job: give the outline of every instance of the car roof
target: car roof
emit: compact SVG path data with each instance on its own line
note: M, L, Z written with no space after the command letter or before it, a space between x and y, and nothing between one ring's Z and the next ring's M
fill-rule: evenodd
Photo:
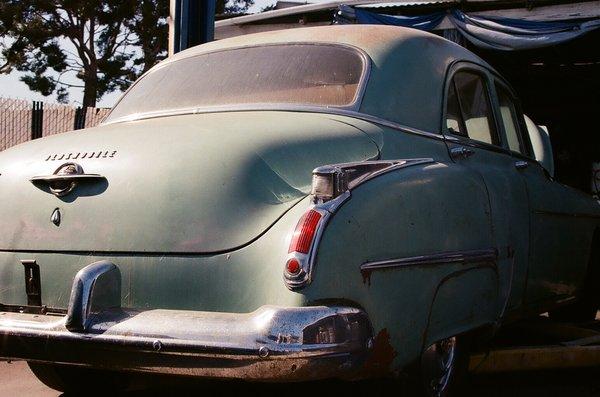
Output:
M371 67L369 79L360 108L360 112L429 132L440 133L440 120L445 77L449 66L458 61L472 62L493 70L487 63L468 50L452 42L430 33L408 28L380 25L360 25L350 24L271 31L234 37L208 43L190 48L171 57L165 63L205 53L248 46L294 43L334 43L352 46L361 49L371 60Z

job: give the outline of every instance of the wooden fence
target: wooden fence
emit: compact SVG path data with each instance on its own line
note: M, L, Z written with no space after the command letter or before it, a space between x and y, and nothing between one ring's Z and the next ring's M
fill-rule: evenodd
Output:
M110 109L100 108L77 108L68 105L44 103L44 102L5 98L0 98L0 151L29 140L77 129L92 127L100 123L103 118L107 115Z

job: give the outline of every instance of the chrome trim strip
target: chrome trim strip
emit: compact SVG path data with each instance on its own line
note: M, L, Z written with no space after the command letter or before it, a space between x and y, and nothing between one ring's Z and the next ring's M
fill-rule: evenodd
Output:
M319 106L288 104L269 103L267 104L245 104L221 106L190 108L134 115L108 122L103 122L102 125L108 125L122 122L126 122L142 120L163 117L196 114L235 112L270 111L311 113L335 115L353 118L369 122L400 131L438 140L446 140L456 142L460 142L456 138L435 133L425 131L365 113L356 110Z
M360 272L371 272L377 270L387 269L401 267L428 265L453 264L453 263L462 264L468 264L482 262L487 262L496 261L499 252L495 249L483 249L481 250L455 251L426 255L393 259L363 263L360 267Z

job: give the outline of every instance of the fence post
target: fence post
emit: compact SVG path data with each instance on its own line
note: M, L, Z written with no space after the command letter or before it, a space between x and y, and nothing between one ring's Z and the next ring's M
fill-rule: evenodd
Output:
M75 130L85 128L85 124L86 118L87 108L85 107L78 107L75 112L74 127Z
M43 102L39 101L33 101L32 111L31 116L31 139L33 140L42 137L43 127Z

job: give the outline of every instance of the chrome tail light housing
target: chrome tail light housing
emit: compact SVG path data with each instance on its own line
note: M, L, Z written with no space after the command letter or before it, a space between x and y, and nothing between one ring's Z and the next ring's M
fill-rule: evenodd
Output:
M311 283L314 276L314 264L319 243L329 220L340 206L351 197L351 191L361 184L373 178L391 171L408 166L433 162L433 159L409 159L407 160L369 161L328 165L316 168L313 172L312 187L311 191L312 201L311 205L299 220L291 236L287 259L284 268L284 281L287 287L292 290L300 289Z

